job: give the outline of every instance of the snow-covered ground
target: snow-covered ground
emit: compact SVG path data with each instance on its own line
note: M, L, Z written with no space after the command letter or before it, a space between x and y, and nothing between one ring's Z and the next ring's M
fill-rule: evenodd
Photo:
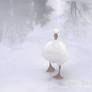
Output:
M55 2L52 3L53 8L56 9L55 15L53 16L51 16L51 22L45 26L46 27L41 28L38 26L34 27L34 31L29 34L25 40L25 42L20 44L8 45L10 44L6 45L2 40L2 43L0 43L0 92L92 92L92 39L91 35L92 33L91 31L90 33L88 28L87 27L87 32L89 32L91 39L89 40L84 37L84 39L79 38L79 39L73 38L75 39L70 38L64 39L62 32L63 29L62 26L65 20L60 21L60 17L59 17L63 12L63 8L67 7L66 6L62 8L61 5L64 6L64 3L60 4L59 2L62 0L54 0ZM61 40L66 44L69 55L69 60L63 65L63 69L62 70L64 79L60 80L53 79L52 76L56 74L58 72L57 71L53 73L50 74L45 72L48 66L48 61L45 60L42 55L42 50L44 46L51 38L52 41L52 37L53 33L52 32L54 28L59 28L61 32L61 35L60 40ZM9 0L1 0L0 7L0 26L1 28L0 29L1 31L6 30L7 32L7 27L9 27L11 28L11 24L8 26L5 24L9 23L8 20L11 20L11 16L9 15L12 15L12 18L14 18L14 16L12 14L14 11L10 8L12 8L12 6L8 6L10 5ZM15 15L17 14L16 12L19 11L18 13L19 14L19 18L16 17L17 24L22 25L20 24L19 24L22 19L21 15L24 10L21 11L16 7L19 7L15 5L15 9L13 6L15 12L16 10ZM23 1L25 2L25 0L15 0L17 2L18 2L20 9L23 3L23 5L24 5ZM83 26L85 30L85 25L83 25ZM53 0L48 0L52 2ZM12 28L15 30L16 30L14 27ZM11 9L11 13L10 14L10 9ZM92 28L91 26L90 31ZM55 67L57 68L56 64ZM13 22L15 25L14 21ZM15 34L12 36L13 37Z
M53 73L50 74L45 72L48 66L48 61L45 60L42 55L42 49L46 42L51 39L48 35L50 35L49 32L41 32L41 30L39 34L39 32L35 32L31 33L31 36L27 38L27 41L26 41L22 44L10 47L3 44L0 44L0 92L91 92L92 90L92 49L92 45L91 43L87 41L73 40L63 40L67 47L70 57L68 61L63 66L63 75L64 79L62 80L57 80L52 78L52 76L56 74L57 71ZM49 39L46 39L47 38Z

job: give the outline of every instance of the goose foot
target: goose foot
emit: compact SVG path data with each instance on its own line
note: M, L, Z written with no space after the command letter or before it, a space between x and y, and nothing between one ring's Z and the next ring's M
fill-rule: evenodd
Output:
M50 63L49 66L46 72L54 72L55 70L55 69Z
M63 79L63 78L60 73L61 67L61 65L59 65L59 70L57 75L56 75L52 77L60 80Z
M53 77L53 78L61 80L62 79L64 78L59 74L58 74L54 76Z

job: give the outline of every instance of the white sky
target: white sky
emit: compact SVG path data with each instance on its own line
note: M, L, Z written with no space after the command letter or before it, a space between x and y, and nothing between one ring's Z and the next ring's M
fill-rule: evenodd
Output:
M58 17L60 15L64 12L65 6L65 2L62 0L49 0L49 4L54 8L55 12L55 13Z

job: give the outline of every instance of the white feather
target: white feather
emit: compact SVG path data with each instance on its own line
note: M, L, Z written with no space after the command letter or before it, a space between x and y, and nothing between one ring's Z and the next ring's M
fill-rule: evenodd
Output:
M67 51L65 46L61 41L57 40L53 40L53 41L48 42L44 48L43 52L43 56L50 62L55 63L59 65L64 64L64 62L66 62L68 58Z

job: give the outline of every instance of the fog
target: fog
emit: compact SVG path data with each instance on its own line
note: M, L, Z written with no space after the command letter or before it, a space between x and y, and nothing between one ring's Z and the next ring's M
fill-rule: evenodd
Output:
M92 1L90 0L0 0L0 92L92 92L92 39L92 7ZM59 40L63 42L66 45L67 51L69 55L69 59L63 66L62 71L63 75L63 79L61 80L57 80L52 77L52 76L56 74L58 69L56 64L54 65L56 69L56 71L55 72L50 74L46 73L46 70L48 66L48 61L44 59L42 54L45 44L50 41L53 41L53 30L56 28L60 30Z

